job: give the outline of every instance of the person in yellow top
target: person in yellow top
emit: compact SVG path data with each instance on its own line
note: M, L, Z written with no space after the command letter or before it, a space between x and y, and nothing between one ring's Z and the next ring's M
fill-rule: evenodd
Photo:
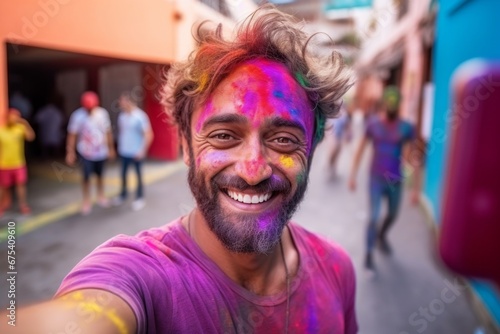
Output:
M31 141L35 139L35 133L27 121L21 117L20 113L17 109L9 108L7 123L0 127L0 203L4 204L9 196L8 192L10 187L15 186L20 209L21 213L28 215L31 211L27 204L26 195L26 188L27 174L26 163L24 153L24 140ZM0 207L0 215L2 215L5 206Z

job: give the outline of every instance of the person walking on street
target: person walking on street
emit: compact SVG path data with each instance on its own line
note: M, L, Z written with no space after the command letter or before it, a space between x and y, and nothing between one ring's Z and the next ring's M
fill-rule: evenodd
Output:
M163 90L163 102L169 115L179 126L185 163L188 167L188 182L197 206L189 213L164 226L152 228L133 236L117 236L96 249L78 264L64 280L54 300L19 311L21 331L30 332L30 326L40 332L50 332L72 321L73 327L87 333L334 333L356 334L358 330L355 312L355 274L350 258L336 243L327 240L290 221L305 193L314 150L324 136L325 120L338 114L338 101L351 84L352 77L337 53L320 61L315 55L308 37L294 18L270 6L263 6L249 17L233 40L223 39L221 28L197 30L198 47L187 61L173 66ZM91 318L86 311L97 312ZM35 324L28 319L42 319Z
M10 187L14 186L15 188L20 211L23 214L30 214L31 210L27 203L27 193L26 188L27 178L27 170L24 149L25 141L33 141L35 138L35 133L27 121L21 117L20 111L14 108L10 108L8 114L7 123L0 127L0 214L1 217L4 211L9 208L11 200L10 192Z
M96 93L88 90L81 95L81 108L77 109L71 114L68 126L68 132L66 150L66 163L71 166L75 165L77 158L77 152L82 166L83 178L82 184L83 196L83 203L81 211L83 215L88 215L92 209L92 205L90 189L90 175L95 174L97 178L97 194L98 198L97 203L102 207L109 207L104 191L103 171L105 162L108 158L113 160L115 156L114 144L111 129L110 117L106 109L99 107L99 99Z
M332 132L334 141L332 149L329 155L328 164L329 172L329 179L333 181L337 178L338 174L337 167L337 162L343 146L345 141L349 141L351 137L351 115L344 103L340 110L339 117L332 120L330 125L332 129Z
M387 239L387 233L395 220L399 209L404 177L401 168L404 147L409 148L415 138L415 130L413 125L399 117L400 94L397 87L389 86L384 90L382 102L378 104L379 113L373 117L369 118L364 135L355 154L354 161L349 180L349 187L353 192L356 188L356 176L361 160L364 151L370 141L373 146L373 156L371 164L369 179L369 218L366 236L366 244L365 267L370 270L374 270L373 253L374 248L377 241L383 253L390 254L391 248ZM377 224L379 217L383 198L387 198L388 204L387 214L379 230L377 232ZM418 198L417 182L414 182L414 187L411 198L414 203ZM417 167L414 177L419 178L419 171Z
M134 164L137 180L137 187L135 200L132 203L132 209L136 211L142 209L145 205L142 175L142 163L147 154L150 145L153 139L153 134L148 116L145 112L138 107L130 92L123 92L119 98L119 106L121 111L118 117L118 153L120 157L122 165L121 172L121 192L119 196L113 200L113 204L118 205L122 204L127 198L127 171L130 164Z

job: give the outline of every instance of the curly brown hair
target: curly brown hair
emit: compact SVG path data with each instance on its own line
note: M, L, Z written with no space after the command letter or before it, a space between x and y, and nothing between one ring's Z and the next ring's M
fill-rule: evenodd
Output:
M181 133L190 142L191 137L190 128L191 115L196 108L205 102L208 97L225 77L227 77L236 66L251 59L264 58L284 64L304 89L313 105L316 117L314 143L317 144L323 138L326 119L335 117L340 109L341 97L352 85L352 75L343 62L341 55L334 50L329 57L317 57L310 49L314 45L311 41L312 37L302 31L302 25L292 16L280 12L272 5L264 5L244 20L237 31L236 37L232 40L225 39L222 35L222 27L220 23L215 30L206 30L206 21L199 26L194 36L199 45L186 62L174 64L167 73L166 82L162 90L161 100L167 114L179 125Z

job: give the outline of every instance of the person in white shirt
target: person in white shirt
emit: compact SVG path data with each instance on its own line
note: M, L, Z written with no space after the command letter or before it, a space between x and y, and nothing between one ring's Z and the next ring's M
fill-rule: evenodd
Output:
M143 185L142 178L142 163L147 154L150 145L153 139L153 134L148 116L145 112L138 107L130 92L123 92L119 98L119 105L121 112L118 117L118 151L122 164L121 172L122 188L120 195L114 199L113 204L120 205L127 199L127 173L129 165L133 163L136 174L137 180L136 196L132 204L132 210L140 210L145 206Z
M69 119L68 129L66 161L69 165L75 165L78 153L83 169L83 181L82 185L83 193L82 215L88 215L91 211L92 207L92 203L90 195L90 176L94 173L97 177L97 182L98 204L102 207L108 207L109 205L104 193L103 174L104 164L107 159L114 159L116 155L114 148L113 138L111 130L111 124L109 114L106 109L99 107L99 99L96 93L89 91L82 93L81 102L82 107L74 111Z

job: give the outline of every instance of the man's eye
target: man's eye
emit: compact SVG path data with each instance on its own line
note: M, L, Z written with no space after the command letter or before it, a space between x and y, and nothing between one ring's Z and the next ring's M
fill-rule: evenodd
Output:
M288 144L295 143L292 139L285 137L278 137L280 138L276 138L275 141L280 144Z
M233 139L233 136L230 135L225 133L220 133L222 134L216 134L212 137L219 140L229 140Z

